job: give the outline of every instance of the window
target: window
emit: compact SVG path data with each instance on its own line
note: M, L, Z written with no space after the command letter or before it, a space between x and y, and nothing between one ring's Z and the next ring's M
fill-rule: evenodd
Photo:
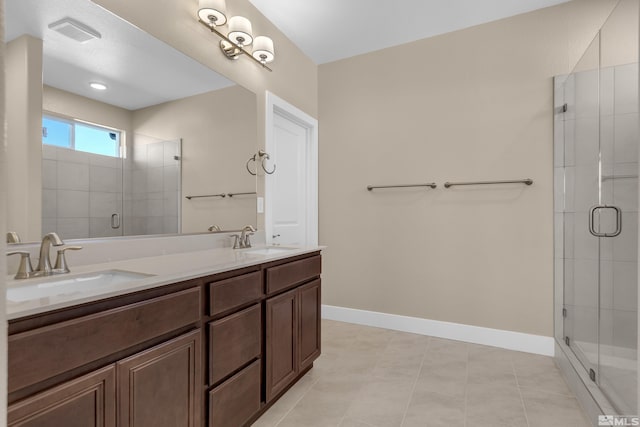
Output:
M120 142L121 132L119 131L95 125L92 125L73 120L50 116L43 116L42 132L43 138L43 144L112 157L121 157L120 152Z

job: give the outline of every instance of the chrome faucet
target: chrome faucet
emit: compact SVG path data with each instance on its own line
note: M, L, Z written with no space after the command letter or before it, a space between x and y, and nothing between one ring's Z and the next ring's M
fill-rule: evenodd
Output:
M45 235L42 240L40 250L39 261L34 276L46 276L54 274L54 271L51 265L49 254L50 250L50 246L61 246L65 244L60 238L54 231Z
M61 246L65 244L55 232L47 233L43 238L40 249L40 256L37 268L33 270L31 263L29 252L19 250L7 252L6 255L21 255L21 261L14 279L25 279L35 277L48 276L56 274L60 274L69 273L70 271L66 261L65 254L66 250L81 250L82 246L67 246L57 251L56 265L52 268L49 254L50 250L50 246Z
M241 235L234 234L230 236L235 238L233 249L237 249L252 248L251 244L250 237L256 230L253 226L249 225L245 225L241 231Z
M214 232L214 233L222 231L220 227L217 225L211 225L208 229L209 232Z

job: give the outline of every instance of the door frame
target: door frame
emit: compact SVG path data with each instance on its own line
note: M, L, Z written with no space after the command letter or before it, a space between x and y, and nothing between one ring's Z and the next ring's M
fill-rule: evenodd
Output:
M272 152L275 145L274 130L275 116L278 115L307 129L307 155L305 160L306 182L306 199L305 203L306 211L306 243L310 246L318 246L318 121L314 118L271 92L266 92L265 152ZM266 243L271 245L273 230L272 223L273 201L273 183L265 174L265 223Z

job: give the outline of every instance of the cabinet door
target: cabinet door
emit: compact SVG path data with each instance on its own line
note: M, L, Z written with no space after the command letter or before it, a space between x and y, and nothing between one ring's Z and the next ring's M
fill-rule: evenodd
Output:
M115 369L113 365L94 372L33 396L9 406L8 411L8 427L47 427L54 426L77 427L115 427L116 423L115 390Z
M299 324L299 370L301 371L310 366L316 358L320 355L321 343L321 330L320 307L321 301L320 288L320 280L318 279L298 288Z
M120 427L173 427L178 426L195 427L200 425L202 379L200 374L201 356L201 331L197 330L132 356L117 363L118 391L118 418Z
M266 398L267 402L271 401L274 397L294 380L298 373L297 352L298 330L297 288L276 297L271 298L266 301Z

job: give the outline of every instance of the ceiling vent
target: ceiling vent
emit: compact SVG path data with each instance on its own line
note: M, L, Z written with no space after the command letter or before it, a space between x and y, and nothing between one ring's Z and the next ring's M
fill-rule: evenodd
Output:
M101 39L101 34L95 30L71 18L67 17L53 23L48 26L48 28L58 32L63 35L72 39L78 42L83 43L93 39Z

